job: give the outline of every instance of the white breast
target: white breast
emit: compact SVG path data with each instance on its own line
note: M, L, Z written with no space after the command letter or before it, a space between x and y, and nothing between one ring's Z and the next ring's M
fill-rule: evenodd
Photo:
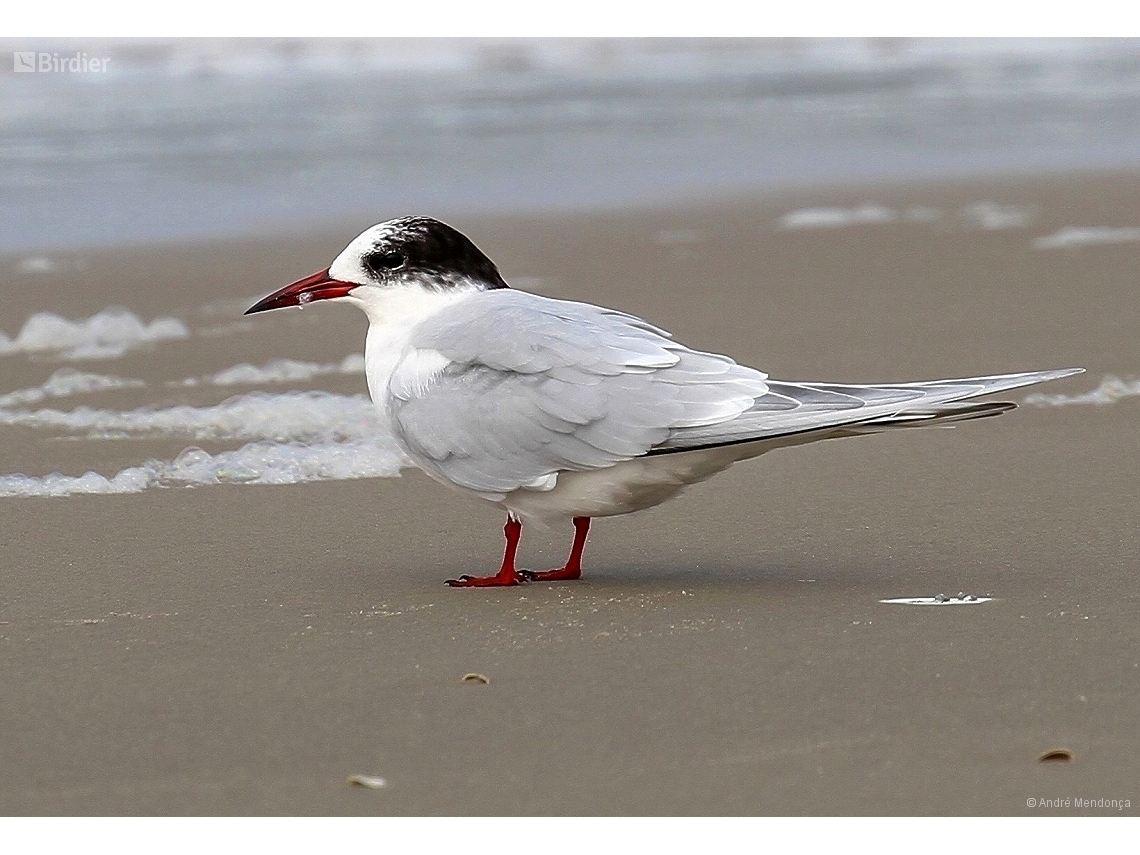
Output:
M367 332L365 351L365 373L370 396L380 415L385 429L390 434L394 433L391 419L388 388L391 377L396 367L404 356L408 346L409 328L392 325L383 325L371 324Z

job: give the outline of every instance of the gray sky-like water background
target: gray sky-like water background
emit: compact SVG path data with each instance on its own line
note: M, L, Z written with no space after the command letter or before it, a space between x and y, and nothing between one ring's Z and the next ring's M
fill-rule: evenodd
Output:
M599 39L23 40L0 40L0 251L125 244L295 230L348 216L383 218L413 211L506 213L597 209L762 193L814 184L1139 167L1140 163L1140 40ZM16 72L16 52L50 56L51 71ZM105 71L62 70L73 59L107 59Z

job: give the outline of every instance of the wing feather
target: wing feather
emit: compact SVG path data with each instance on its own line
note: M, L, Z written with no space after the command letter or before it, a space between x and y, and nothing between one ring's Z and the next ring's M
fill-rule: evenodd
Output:
M533 484L549 484L545 477L564 470L598 469L645 454L666 441L674 431L733 419L750 408L768 389L763 373L738 365L727 357L696 352L679 345L661 331L629 315L577 303L552 300L523 292L501 290L478 295L442 311L414 330L409 350L389 380L389 406L398 438L428 471L448 481L486 494L500 494Z

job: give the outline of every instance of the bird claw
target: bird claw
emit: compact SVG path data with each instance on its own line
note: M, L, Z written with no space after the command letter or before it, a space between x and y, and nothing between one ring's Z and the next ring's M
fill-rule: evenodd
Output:
M464 574L457 579L446 580L446 584L452 587L493 587L518 585L529 581L526 576L516 571L500 572L494 576L478 577Z

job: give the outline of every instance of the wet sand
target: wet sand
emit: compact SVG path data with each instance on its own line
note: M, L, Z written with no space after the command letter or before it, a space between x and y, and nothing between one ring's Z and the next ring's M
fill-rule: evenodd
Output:
M448 590L443 579L497 568L503 523L496 510L452 494L420 476L274 487L226 486L59 499L0 499L4 544L0 604L0 814L1107 814L1140 812L1140 636L1136 633L1140 398L1105 406L1034 407L951 430L906 431L776 452L733 469L652 511L595 523L582 582L493 590ZM1108 374L1140 373L1140 242L1042 251L1031 242L1068 225L1140 226L1140 177L1090 176L811 192L788 198L577 217L452 220L496 259L506 276L552 296L597 302L642 315L692 346L727 352L784 380L892 381L1081 365L1090 373L1041 388L1048 393L1084 393ZM143 315L189 316L211 301L234 299L232 314L215 308L216 329L90 368L163 380L276 357L330 361L363 347L364 316L341 306L260 316L234 334L242 303L323 266L366 223L349 223L321 235L79 254L73 268L29 277L1 264L7 334L36 309L83 317L118 302ZM186 440L58 441L3 427L0 472L114 471L146 456L174 456ZM941 210L939 219L780 231L777 218L797 208L867 204ZM526 529L521 556L526 567L556 566L571 531ZM960 209L987 200L1035 212L1022 227L985 230ZM40 383L56 366L18 356L0 357L4 391ZM881 604L887 598L961 593L994 597L984 605L928 607ZM1130 799L1128 808L1027 808L1027 799ZM361 375L318 379L311 385L346 393L364 390ZM380 775L387 786L373 790L346 785L349 774ZM1072 763L1038 763L1039 754L1060 747L1074 752ZM194 402L197 390L167 389L161 403ZM141 406L138 390L119 390L117 406Z

